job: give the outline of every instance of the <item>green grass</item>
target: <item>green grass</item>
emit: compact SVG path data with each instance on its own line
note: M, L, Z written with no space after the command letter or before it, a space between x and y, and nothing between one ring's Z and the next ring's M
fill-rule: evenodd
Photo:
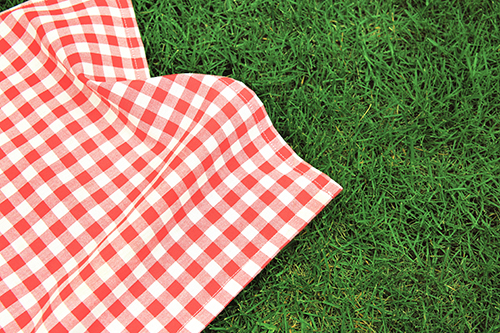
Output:
M259 95L278 131L301 157L336 180L344 189L229 305L203 332L500 332L500 1L380 1L297 1L133 0L152 76L189 72L229 76L245 83ZM5 2L2 8L13 6L14 2Z

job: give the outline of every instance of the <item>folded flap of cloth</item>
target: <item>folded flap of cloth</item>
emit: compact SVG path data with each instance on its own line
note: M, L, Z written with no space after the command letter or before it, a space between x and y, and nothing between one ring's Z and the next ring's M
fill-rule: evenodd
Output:
M242 82L226 77L190 73L151 78L132 5L128 0L28 1L0 15L0 330L7 332L103 332L199 332L261 271L263 267L343 189L338 184L297 156L274 128L260 99Z

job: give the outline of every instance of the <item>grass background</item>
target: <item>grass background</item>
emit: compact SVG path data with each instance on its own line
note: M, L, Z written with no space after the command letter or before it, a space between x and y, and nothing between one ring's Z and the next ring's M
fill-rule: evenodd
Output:
M219 315L203 332L500 332L500 2L493 0L448 1L420 0L395 1L225 0L133 0L152 76L180 73L201 73L228 76L244 82L258 94L278 131L301 157L336 180L344 189ZM0 0L0 11L20 2Z

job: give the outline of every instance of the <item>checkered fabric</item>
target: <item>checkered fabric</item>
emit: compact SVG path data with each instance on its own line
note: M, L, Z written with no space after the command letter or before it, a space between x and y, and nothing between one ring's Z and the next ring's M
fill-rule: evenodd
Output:
M144 51L131 3L127 0L34 0L0 13L0 332L200 332L323 207L342 190L340 186L297 156L274 129L259 98L244 83L225 77L197 74L181 74L150 78Z

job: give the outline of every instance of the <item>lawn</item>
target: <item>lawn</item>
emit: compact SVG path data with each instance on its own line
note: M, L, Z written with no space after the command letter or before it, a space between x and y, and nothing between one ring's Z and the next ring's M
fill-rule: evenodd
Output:
M302 158L337 181L344 189L212 322L204 332L500 332L500 2L496 0L483 1L394 1L224 0L133 0L152 76L180 73L198 73L228 76L243 82L258 94L279 133ZM0 1L0 11L20 2Z

